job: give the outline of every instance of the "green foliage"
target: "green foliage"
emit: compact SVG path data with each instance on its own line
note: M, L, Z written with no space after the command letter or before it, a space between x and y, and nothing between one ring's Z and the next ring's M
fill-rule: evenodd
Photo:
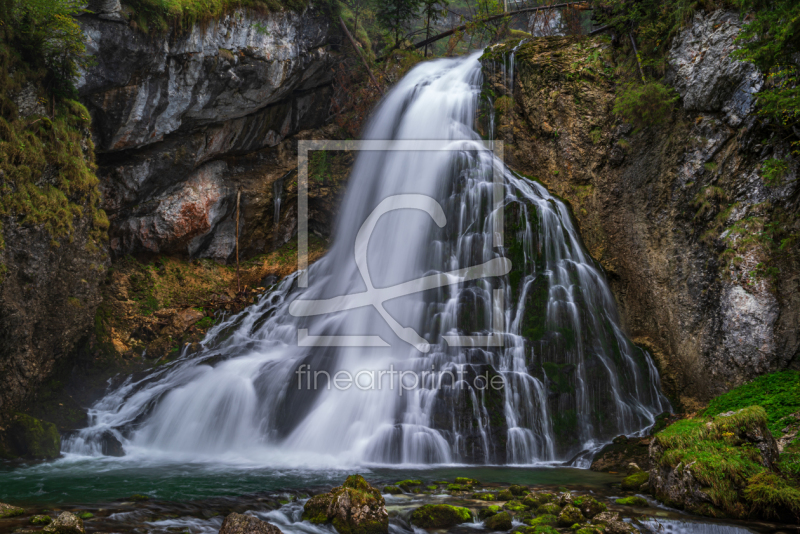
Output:
M733 52L734 57L754 63L766 76L766 85L758 94L759 113L772 118L783 127L792 128L800 124L800 86L798 82L798 67L793 58L800 50L800 4L795 0L737 0L742 13L749 13L736 42L741 48ZM794 146L800 146L800 141L796 141Z
M673 89L656 81L643 84L632 83L625 86L618 91L613 110L614 114L619 116L626 122L633 124L637 129L657 125L662 123L669 118L675 103L680 98Z
M401 42L401 38L409 28L411 23L417 16L422 4L422 0L375 0L375 7L379 24L393 36L394 42L391 48L398 48Z
M761 376L752 381L714 399L702 413L703 416L711 416L752 406L760 406L764 410L769 430L776 436L780 436L783 428L794 419L790 415L800 411L800 371L788 370Z
M773 187L783 185L783 180L789 168L789 162L783 159L769 158L762 165L762 177L767 185Z
M178 32L186 31L194 25L211 19L220 17L238 8L246 8L265 13L287 10L301 11L308 6L308 0L129 0L125 2L132 10L131 19L135 27L144 32L154 34L164 33L172 29ZM261 29L257 27L256 30L262 33Z
M627 497L621 498L616 499L616 503L620 505L640 507L647 507L648 503L646 499L638 496L631 496Z
M761 516L769 518L779 518L781 509L787 509L796 516L800 516L800 489L791 485L783 478L772 472L762 472L750 478L743 493L745 498L751 505L753 511L759 512Z

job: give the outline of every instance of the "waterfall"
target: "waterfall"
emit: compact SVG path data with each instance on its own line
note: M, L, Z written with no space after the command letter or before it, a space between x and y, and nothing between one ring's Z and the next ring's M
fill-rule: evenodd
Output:
M288 277L253 305L210 330L199 351L125 382L90 409L91 425L64 443L67 452L93 454L111 433L129 453L209 460L240 459L297 465L478 463L525 464L566 461L619 435L639 432L653 424L656 415L669 409L650 356L629 341L620 327L614 300L602 271L585 250L566 206L540 184L511 172L488 150L474 128L481 101L480 53L468 57L424 62L413 69L384 98L367 126L365 139L445 141L448 150L360 152L353 166L329 253L308 268L308 288L300 287L298 274ZM381 290L424 278L437 283L427 289L387 300L381 309L367 306L314 316L296 317L307 301L342 298L369 290L361 269L368 269L372 285ZM399 194L404 200L422 195L435 200L430 210L396 209L373 220L367 245L358 234L377 206ZM367 347L299 342L299 331L319 339L344 339L325 336L367 336L384 341ZM494 207L494 173L501 173L501 212ZM425 343L411 344L397 336L390 322ZM494 246L497 220L504 224L503 246ZM510 260L510 273L475 266L497 265ZM335 377L355 377L349 388L337 387Z

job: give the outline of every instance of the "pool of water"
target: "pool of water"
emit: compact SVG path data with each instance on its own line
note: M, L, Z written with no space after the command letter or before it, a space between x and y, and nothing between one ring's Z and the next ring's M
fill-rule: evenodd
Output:
M381 485L408 478L422 478L426 480L452 480L459 475L477 479L484 483L594 487L606 487L621 480L620 476L579 469L558 467L485 467L463 466L429 467L391 467L369 466L329 469L277 468L206 463L163 463L131 462L124 458L68 457L56 461L26 466L0 468L0 501L16 504L92 504L117 500L136 494L148 495L152 499L171 501L188 501L208 498L326 487L340 484L347 475L357 472L365 476L371 483Z

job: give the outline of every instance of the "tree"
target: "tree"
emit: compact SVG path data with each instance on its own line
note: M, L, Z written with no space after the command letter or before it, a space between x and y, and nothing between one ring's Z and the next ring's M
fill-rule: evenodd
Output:
M375 0L377 17L379 23L394 36L394 43L393 48L398 48L402 39L412 20L416 18L420 10L422 0Z
M430 36L430 30L431 24L434 24L444 18L444 14L449 4L449 0L422 0L422 11L426 21L426 41ZM424 56L427 57L428 49L427 43L425 46Z

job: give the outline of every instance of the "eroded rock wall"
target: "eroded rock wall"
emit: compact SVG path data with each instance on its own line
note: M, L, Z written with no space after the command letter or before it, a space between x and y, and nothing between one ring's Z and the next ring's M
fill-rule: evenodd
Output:
M79 83L80 96L91 112L105 207L111 221L110 248L115 257L129 253L147 252L229 260L234 249L236 195L246 185L234 179L236 165L222 159L266 151L264 159L274 159L274 149L286 138L301 131L320 127L328 117L332 69L337 57L329 51L332 38L329 18L312 7L302 13L286 12L262 14L240 9L184 32L158 36L145 35L127 23L124 7L109 1L98 8L98 16L82 16L81 23L97 63L84 73ZM243 202L249 205L266 192L271 199L271 183L284 174L265 167L258 189L242 191ZM244 236L264 226L274 227L273 218L253 220L251 209L239 222ZM275 240L270 241L253 253L270 251ZM281 231L291 237L293 227Z
M780 242L800 232L797 166L791 168L780 186L768 187L760 170L767 157L784 157L790 148L753 114L753 96L763 81L754 67L730 58L740 23L738 14L719 11L699 14L675 40L669 54L670 80L683 97L668 123L636 132L612 114L617 85L618 53L607 39L540 38L523 45L517 52L513 107L498 104L497 135L512 146L505 151L512 168L543 181L551 190L570 201L588 249L605 268L629 335L656 356L666 390L681 407L691 410L712 397L762 373L799 364L800 270L796 245L781 249ZM500 69L503 48L496 48L484 62L495 102L511 94Z

